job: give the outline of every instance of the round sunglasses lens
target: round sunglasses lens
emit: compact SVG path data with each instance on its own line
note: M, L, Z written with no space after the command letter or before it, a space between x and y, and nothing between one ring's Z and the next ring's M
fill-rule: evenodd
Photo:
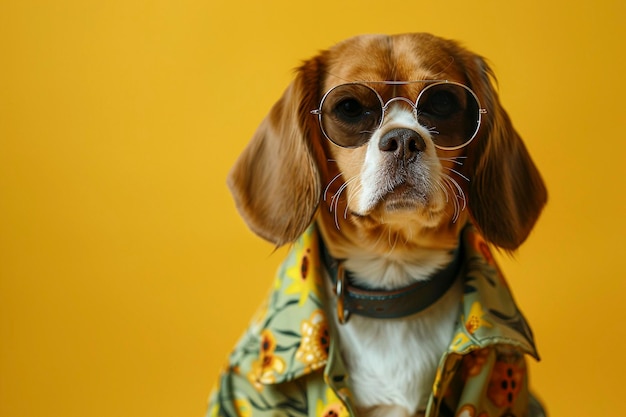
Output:
M416 111L419 123L428 128L436 145L441 148L455 148L463 146L473 139L478 130L480 120L479 105L476 97L473 92L464 86L452 83L440 83L428 86L419 94Z
M321 120L322 128L327 137L336 144L343 147L358 147L368 142L374 130L380 126L382 114L382 106L379 98L375 91L363 84L345 84L330 90L324 98L321 107Z

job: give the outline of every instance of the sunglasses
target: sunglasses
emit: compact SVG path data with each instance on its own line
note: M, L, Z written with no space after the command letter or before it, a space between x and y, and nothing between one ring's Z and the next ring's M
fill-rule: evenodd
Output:
M358 82L342 84L332 88L322 96L319 108L311 111L312 114L317 115L323 135L338 146L349 148L359 147L367 143L373 134L382 124L387 110L392 102L399 101L404 102L411 106L415 120L429 131L436 147L445 150L456 150L469 144L477 134L481 123L482 115L488 111L481 107L477 95L468 87L457 82L433 80L435 81L390 81L368 82L368 84L402 85L419 82L428 84L421 91L414 102L404 97L394 97L385 103L377 91L364 83Z

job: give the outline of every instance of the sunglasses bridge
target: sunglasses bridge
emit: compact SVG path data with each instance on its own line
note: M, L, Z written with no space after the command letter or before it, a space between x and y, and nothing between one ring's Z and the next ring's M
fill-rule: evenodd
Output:
M413 111L413 116L417 121L417 103L412 101L408 98L402 96L394 97L388 100L385 104L379 95L379 99L381 106L382 113L381 114L381 125L384 120L385 114L388 110L389 106L394 102L403 102L409 105Z

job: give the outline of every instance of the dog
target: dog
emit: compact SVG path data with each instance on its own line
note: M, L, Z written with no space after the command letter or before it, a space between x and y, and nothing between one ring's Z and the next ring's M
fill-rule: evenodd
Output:
M394 35L364 35L348 39L304 62L290 85L266 117L228 175L228 184L239 212L251 230L275 245L293 244L291 252L279 270L271 294L230 357L209 403L208 416L506 416L543 415L543 408L527 388L526 356L538 357L530 328L521 314L490 251L490 245L509 252L519 247L529 235L548 198L544 182L494 89L495 77L486 60L453 41L421 33Z

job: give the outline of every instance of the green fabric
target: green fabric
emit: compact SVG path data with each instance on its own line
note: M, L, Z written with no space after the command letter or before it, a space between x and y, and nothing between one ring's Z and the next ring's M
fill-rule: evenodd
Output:
M323 271L318 252L318 232L313 224L295 244L279 269L270 294L230 356L228 364L221 374L218 386L211 396L207 417L264 416L355 416L351 399L350 380L324 311ZM538 359L530 329L511 296L509 289L484 239L469 225L464 231L465 263L463 273L465 288L457 329L447 352L442 356L425 416L448 416L479 417L542 415L542 411L527 390L526 353Z

